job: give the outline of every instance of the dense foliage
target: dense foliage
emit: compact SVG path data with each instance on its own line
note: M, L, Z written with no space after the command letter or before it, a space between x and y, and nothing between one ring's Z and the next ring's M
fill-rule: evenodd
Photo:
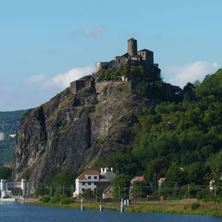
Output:
M0 179L10 180L12 175L12 170L9 168L5 167L1 167L0 170Z
M62 170L52 178L51 179L48 184L39 184L37 188L36 186L35 193L35 195L39 196L44 195L48 195L56 197L54 198L60 197L64 197L69 196L72 194L73 190L73 179L76 177L70 171L66 170Z
M189 83L184 87L182 100L173 102L166 101L160 103L151 110L146 109L142 111L138 117L138 123L135 129L136 138L131 153L116 153L108 159L108 163L117 169L119 173L129 176L144 175L146 180L146 184L156 186L159 178L166 177L165 186L173 186L176 193L177 186L181 187L193 184L208 187L210 180L214 180L215 184L222 185L221 181L222 175L222 69L213 75L207 76L201 84L193 85Z
M145 78L146 75L143 67L141 66L123 66L119 68L111 68L102 70L95 75L98 77L98 81L102 81L107 80L105 81L112 80L121 80L121 78L122 76L127 77L131 77L132 75L135 77L141 78Z
M73 187L73 180L74 176L70 171L66 170L61 170L58 174L54 176L51 183L52 189L53 194L57 196L59 195L65 196L69 196L71 193L71 189L69 189Z

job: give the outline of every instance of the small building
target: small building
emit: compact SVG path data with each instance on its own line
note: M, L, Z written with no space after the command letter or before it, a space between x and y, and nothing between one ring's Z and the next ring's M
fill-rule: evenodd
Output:
M113 198L113 189L111 185L109 186L103 191L102 196L103 199L109 199Z
M131 185L132 185L139 182L140 184L140 182L144 182L144 176L136 176L130 181Z
M158 184L158 188L162 188L161 187L165 181L167 179L165 177L161 177L160 179L159 177Z
M4 141L5 138L5 134L4 133L0 131L0 141Z
M29 184L27 180L26 179L22 179L21 182L8 182L4 179L1 179L0 182L0 198L5 199L9 199L13 198L13 190L18 189L22 190L21 191L21 195L23 198L28 196Z
M216 190L215 180L210 180L209 185L209 189L211 192L215 190Z
M83 194L85 190L89 190L93 191L93 192L97 190L103 191L110 185L114 178L115 178L116 174L114 173L112 168L101 168L101 169L100 173L98 170L89 168L76 178L75 182L76 188L74 194L73 192L73 197L79 198L78 197L82 194Z
M215 180L213 179L212 178L209 182L209 188L210 192L216 191L217 190L217 186L218 186ZM219 179L220 183L222 180L222 175Z
M129 198L131 199L135 199L137 195L135 191L135 189L136 185L141 184L144 182L144 176L135 176L130 182L131 184L129 192Z
M16 134L9 134L10 139L11 138L15 138L16 136Z

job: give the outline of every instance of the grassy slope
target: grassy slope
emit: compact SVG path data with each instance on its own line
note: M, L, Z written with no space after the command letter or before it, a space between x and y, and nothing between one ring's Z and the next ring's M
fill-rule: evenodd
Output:
M146 213L144 212L160 213L179 214L202 215L218 216L222 216L222 203L221 203L198 201L195 199L186 199L182 200L166 201L161 202L157 201L140 201L133 203L129 206L124 209L127 212ZM34 201L33 204L36 205L54 207L71 208L80 209L80 201L78 200L72 203L68 204L54 203L45 203L38 201ZM112 203L102 203L103 209L107 210L111 210L120 211L120 202L114 202ZM100 203L98 202L89 201L84 203L84 209L89 210L99 210ZM196 209L192 209L192 203L199 203L201 206Z

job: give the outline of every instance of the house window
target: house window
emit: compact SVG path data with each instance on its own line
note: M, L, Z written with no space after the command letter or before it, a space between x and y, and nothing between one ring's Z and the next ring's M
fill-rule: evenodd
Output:
M88 179L91 179L91 176L88 176Z
M82 191L85 191L84 187L83 189L82 187Z
M91 182L88 182L88 185L91 185Z
M97 179L97 176L94 176L94 179Z
M82 185L85 185L85 182L83 182Z

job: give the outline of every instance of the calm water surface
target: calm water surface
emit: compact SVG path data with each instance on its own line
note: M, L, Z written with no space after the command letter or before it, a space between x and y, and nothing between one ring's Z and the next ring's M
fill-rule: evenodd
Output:
M150 213L143 213L139 214L133 213L125 213L121 214L117 212L110 212L88 211L82 211L71 209L64 209L43 207L27 205L11 204L0 204L0 222L222 222L222 218L217 217L199 216L177 215L158 214Z

